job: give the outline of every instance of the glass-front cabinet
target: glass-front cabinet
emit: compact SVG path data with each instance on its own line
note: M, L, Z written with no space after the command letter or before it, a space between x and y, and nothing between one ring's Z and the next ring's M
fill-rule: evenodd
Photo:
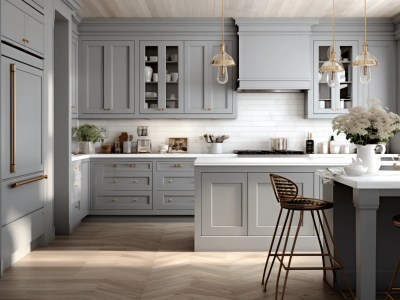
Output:
M349 108L357 105L358 97L358 81L357 69L353 68L352 63L353 59L358 55L358 41L336 41L335 43L336 59L341 62L344 68L344 72L340 74L340 82L336 87L332 88L327 85L327 78L319 70L323 63L329 59L330 51L332 43L331 41L314 41L314 75L313 116L317 115L329 117L334 115L347 113Z
M140 48L140 113L158 114L167 113L183 113L183 42L170 41L140 41Z

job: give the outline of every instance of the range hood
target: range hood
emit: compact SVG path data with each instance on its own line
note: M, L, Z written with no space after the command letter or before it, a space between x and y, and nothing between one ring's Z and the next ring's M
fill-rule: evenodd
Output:
M238 92L268 93L285 92L303 92L311 90L313 85L312 72L312 44L311 40L312 26L319 23L317 19L283 18L236 18L235 21L238 27L239 43L239 67Z

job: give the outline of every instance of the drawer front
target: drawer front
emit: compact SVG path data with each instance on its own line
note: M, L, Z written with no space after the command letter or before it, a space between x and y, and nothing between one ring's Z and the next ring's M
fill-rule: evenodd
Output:
M30 175L11 180L3 181L2 183L1 196L2 202L1 206L2 220L2 226L10 223L43 207L44 203L44 188L45 180L36 181L13 188L11 186L13 183L33 178L39 175Z
M148 162L128 161L115 161L113 162L104 162L102 163L104 172L110 173L129 172L151 172L152 170L152 162Z
M194 194L189 192L175 192L171 191L173 192L157 192L156 196L157 198L157 209L164 210L179 210L181 209L190 210L194 209Z
M152 178L151 173L144 173L142 174L138 174L135 176L129 176L125 177L123 176L103 177L102 184L102 189L105 190L152 190Z
M94 203L92 203L92 209L105 209L109 210L116 209L114 210L125 209L152 209L152 202L151 191L147 194L140 193L128 195L106 195L96 196L94 199Z
M170 171L177 172L194 172L194 161L159 161L161 162L157 162L157 172L172 172Z
M159 172L156 176L156 182L155 182L157 190L175 190L190 191L194 191L194 174L191 172Z

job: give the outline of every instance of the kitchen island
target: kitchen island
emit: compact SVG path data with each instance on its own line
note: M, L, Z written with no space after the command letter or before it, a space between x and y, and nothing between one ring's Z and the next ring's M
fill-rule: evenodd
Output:
M367 300L376 299L376 291L384 291L388 285L400 251L400 231L392 223L392 217L400 212L400 171L380 171L376 174L356 177L338 176L333 185L325 185L324 190L324 199L331 199L335 204L332 217L334 237L342 256L346 270L350 273L351 280L355 282L357 299Z
M280 207L275 198L269 177L269 173L276 173L289 178L299 186L299 194L309 197L321 198L321 179L314 173L319 169L335 166L339 167L350 164L352 156L306 156L277 156L222 158L198 158L195 162L195 251L265 251L268 247L272 237ZM310 251L317 251L319 248L315 230L310 216L306 216L297 245L299 250Z

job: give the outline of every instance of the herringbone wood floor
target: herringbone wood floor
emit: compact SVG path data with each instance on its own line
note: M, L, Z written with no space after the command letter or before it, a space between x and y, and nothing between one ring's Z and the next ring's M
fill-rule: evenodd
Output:
M83 222L71 236L58 236L52 244L34 251L5 272L4 276L0 281L0 299L121 299L141 299L146 300L169 299L208 299L212 300L235 299L251 300L256 299L274 299L275 272L269 292L264 293L260 282L266 253L258 252L193 252L193 221L170 222L165 220L158 222L134 218L113 219L90 217ZM306 272L299 271L290 273L285 299L342 299L323 284L321 271L312 271Z

